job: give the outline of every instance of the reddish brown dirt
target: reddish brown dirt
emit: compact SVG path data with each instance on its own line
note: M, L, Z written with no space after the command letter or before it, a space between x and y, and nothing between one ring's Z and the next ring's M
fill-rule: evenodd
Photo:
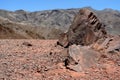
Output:
M56 45L57 40L27 40L7 39L2 39L4 40L0 40L0 80L120 80L120 53L111 53L104 55L101 56L99 60L98 58L99 64L98 62L97 66L94 66L87 70L82 72L75 72L65 68L64 64L65 56L63 55L64 53L60 52L64 49L61 47Z

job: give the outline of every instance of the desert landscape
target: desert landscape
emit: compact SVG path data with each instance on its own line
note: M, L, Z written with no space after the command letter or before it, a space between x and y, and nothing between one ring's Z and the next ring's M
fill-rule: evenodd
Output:
M114 53L116 54L112 54L102 55L101 56L98 62L99 63L97 66L93 66L90 68L86 70L81 72L77 72L73 70L67 69L65 66L65 62L64 62L67 56L66 55L66 51L63 50L65 49L59 46L56 46L56 40L26 40L22 39L22 40L7 39L5 40L0 40L0 80L111 80L119 80L120 78L120 54ZM94 57L95 56L91 57L94 58ZM88 62L89 64L89 61Z
M14 12L4 10L0 10L0 80L119 80L120 78L120 25L119 27L120 21L120 12L115 10L107 9L100 11L95 10L89 7L85 8L78 9L56 10L51 10L43 11L29 12L22 10L18 10Z

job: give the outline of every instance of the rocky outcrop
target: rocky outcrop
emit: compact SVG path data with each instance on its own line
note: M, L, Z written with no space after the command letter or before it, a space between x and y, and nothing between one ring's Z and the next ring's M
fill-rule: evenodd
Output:
M61 34L61 36L58 42L58 44L67 49L68 49L68 53L67 51L68 56L65 61L65 64L66 68L77 72L81 72L91 67L96 65L101 56L105 56L107 52L108 53L120 52L120 36L114 37L110 35L108 35L105 29L105 25L102 23L100 21L96 15L91 11L85 8L82 8L75 17L67 33Z
M74 44L81 45L89 45L97 41L98 39L103 38L106 36L106 32L104 26L99 20L95 14L91 11L85 8L84 8L82 9L81 9L75 17L67 33L62 34L61 38L59 39L58 43L63 46L66 47L69 45L69 46Z

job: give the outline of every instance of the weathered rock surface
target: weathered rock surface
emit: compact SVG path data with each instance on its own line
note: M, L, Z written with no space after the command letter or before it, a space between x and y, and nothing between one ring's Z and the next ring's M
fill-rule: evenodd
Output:
M118 35L114 36L107 36L107 38L103 40L99 39L101 40L99 40L94 44L92 44L91 48L95 49L93 50L101 51L107 53L109 53L120 52L120 36L116 36Z
M72 24L69 29L65 36L64 37L63 39L63 35L60 39L59 42L62 46L66 47L68 44L69 46L73 44L82 45L89 45L97 41L98 39L103 38L106 36L106 32L104 26L99 20L93 12L85 8L81 9L75 17Z
M109 58L113 57L117 58L118 62L120 59L119 57L120 53L120 36L113 36L115 37L111 36L112 37L107 36L107 38L103 40L104 39L100 40L102 39L99 40L94 44L88 46L78 45L74 44L68 47L68 57L66 59L65 65L67 69L68 69L78 72L83 72L87 69L89 69L93 66L99 65L98 64L99 60L101 60L101 58L106 58L111 57ZM112 53L112 57L111 55L110 53ZM119 65L119 61L117 64ZM113 55L118 55L116 56Z
M75 17L72 24L67 32L63 34L61 34L61 37L59 39L58 44L64 47L64 48L68 48L68 56L65 61L65 64L66 68L67 68L74 71L79 72L83 71L91 67L97 63L99 58L102 56L103 57L107 57L105 53L108 52L106 53L113 51L120 51L120 38L118 35L118 40L116 40L116 38L109 35L107 33L105 29L105 25L102 23L100 21L95 14L91 11L85 8L82 8ZM113 44L114 43L116 44ZM104 53L101 53L102 52Z
M112 37L112 39L109 43L108 48L107 46L106 52L114 52L112 53L116 52L120 52L120 36L116 36Z
M91 67L96 64L98 59L100 56L101 55L97 52L89 48L84 46L85 47L78 45L79 46L75 45L73 45L69 47L69 51L68 54L69 56L68 61L68 65L66 67L72 70L79 72L84 71L86 69Z

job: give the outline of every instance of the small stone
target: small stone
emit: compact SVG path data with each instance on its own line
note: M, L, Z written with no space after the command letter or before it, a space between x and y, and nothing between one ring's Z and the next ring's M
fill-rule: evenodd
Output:
M27 46L31 46L33 45L28 42L23 42L23 45Z

